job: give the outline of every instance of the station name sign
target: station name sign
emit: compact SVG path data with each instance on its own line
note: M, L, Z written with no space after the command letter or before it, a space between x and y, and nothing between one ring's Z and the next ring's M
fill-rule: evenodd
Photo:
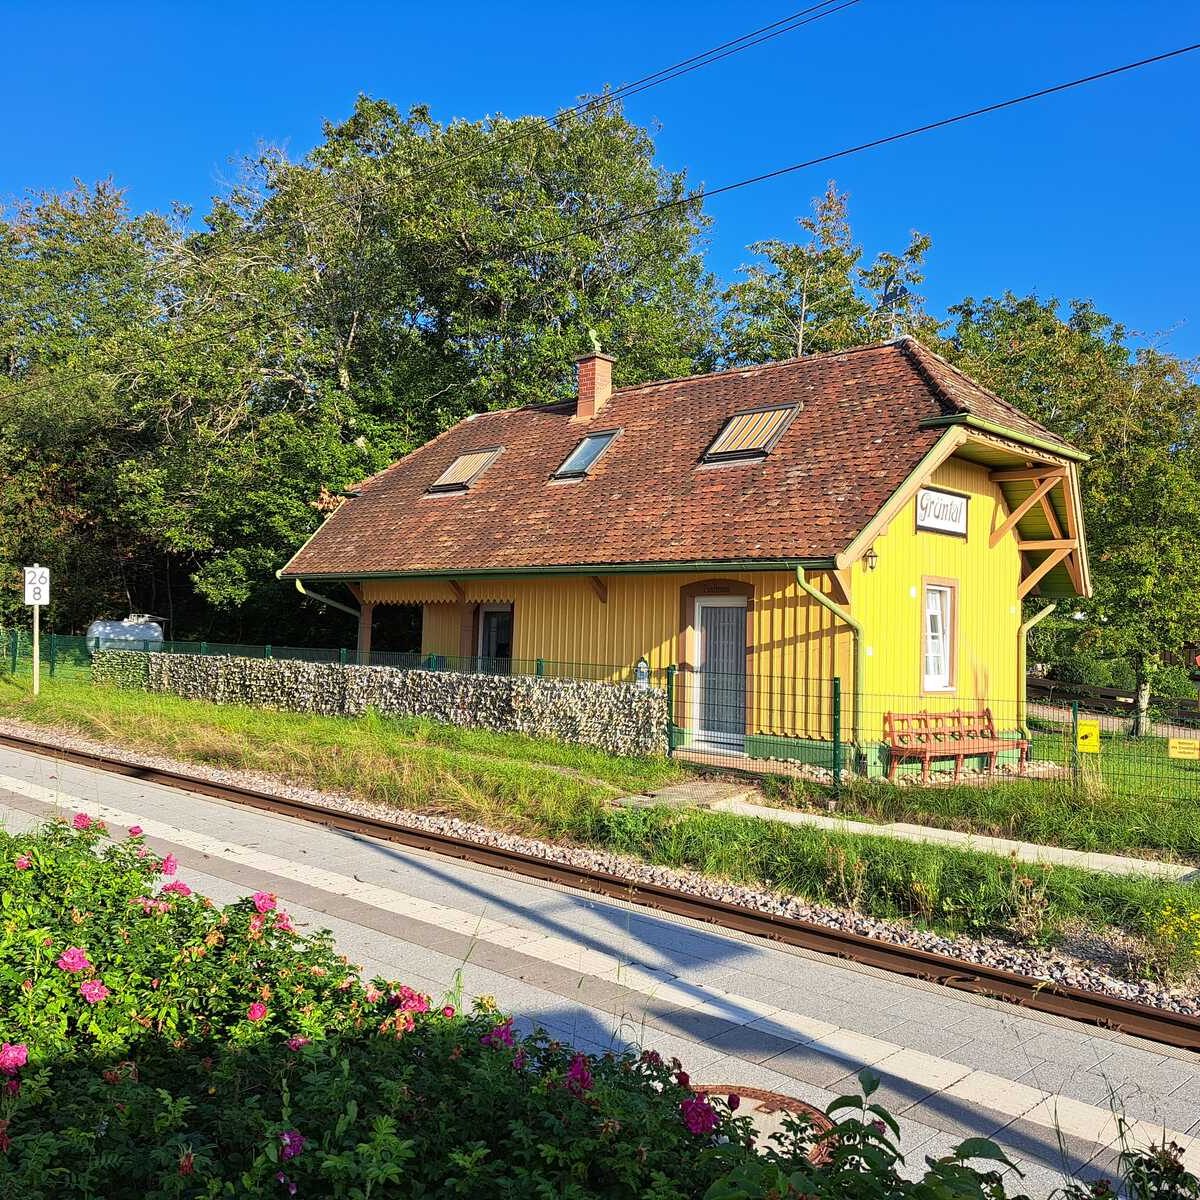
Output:
M916 497L916 529L966 537L967 533L967 518L968 496L933 488L920 488Z

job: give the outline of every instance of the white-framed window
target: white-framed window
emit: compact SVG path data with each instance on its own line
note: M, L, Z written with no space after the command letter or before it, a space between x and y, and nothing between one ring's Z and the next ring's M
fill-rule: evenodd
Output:
M953 688L954 587L943 584L926 584L924 590L923 619L923 687L925 691L944 691Z
M589 434L580 441L555 473L554 478L561 479L585 477L620 431L615 429Z

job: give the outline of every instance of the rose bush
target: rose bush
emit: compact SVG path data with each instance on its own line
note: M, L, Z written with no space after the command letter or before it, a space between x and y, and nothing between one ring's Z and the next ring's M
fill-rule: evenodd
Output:
M1000 1173L973 1171L960 1157L935 1164L917 1184L899 1178L875 1107L840 1125L829 1167L805 1165L813 1130L800 1127L764 1156L735 1100L696 1095L680 1065L651 1053L589 1056L540 1035L522 1037L509 1019L484 1002L465 1012L452 996L438 1003L401 983L362 981L325 932L301 937L274 895L264 891L222 908L172 876L179 864L153 855L139 833L113 844L102 824L82 816L26 835L0 837L0 1197L154 1197L559 1197L673 1200L691 1197L927 1197L942 1200L998 1200L1006 1193ZM982 1141L966 1149L987 1156Z

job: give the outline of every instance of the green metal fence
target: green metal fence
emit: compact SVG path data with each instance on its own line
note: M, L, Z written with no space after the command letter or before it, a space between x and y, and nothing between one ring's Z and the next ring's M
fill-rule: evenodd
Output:
M652 687L664 691L670 716L663 749L701 768L735 769L793 782L788 786L828 788L836 795L853 783L889 781L901 788L1009 785L1046 792L1063 790L1090 803L1098 797L1161 798L1191 806L1200 804L1200 712L1184 704L1154 713L1144 735L1134 736L1130 707L1091 705L1088 697L1071 699L1035 686L1023 697L944 695L855 695L847 681L703 671L684 666L649 669L644 663L603 664L542 659L496 659L371 651L369 665L397 669L586 680ZM349 664L358 660L351 647L306 647L178 641L120 643L124 648L168 655L229 655ZM47 634L41 638L42 669L49 678L88 679L91 655L98 645L81 637ZM28 630L0 630L0 674L29 676L33 649ZM1081 750L1080 730L1098 722L1097 752Z

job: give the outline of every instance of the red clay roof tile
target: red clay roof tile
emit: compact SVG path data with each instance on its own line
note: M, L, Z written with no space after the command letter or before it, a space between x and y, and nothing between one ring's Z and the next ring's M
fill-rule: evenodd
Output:
M464 421L361 485L361 493L332 514L284 569L284 576L441 573L636 564L832 558L846 547L934 445L943 431L920 424L930 418L970 413L1031 437L1059 442L1054 435L978 385L911 338L896 342L617 390L591 421L575 420L573 404L495 411ZM798 413L766 459L700 466L701 455L733 413L776 403L799 405ZM497 445L505 451L466 491L432 496L426 490L459 455ZM554 481L552 475L586 432L615 428L623 431L582 480Z

